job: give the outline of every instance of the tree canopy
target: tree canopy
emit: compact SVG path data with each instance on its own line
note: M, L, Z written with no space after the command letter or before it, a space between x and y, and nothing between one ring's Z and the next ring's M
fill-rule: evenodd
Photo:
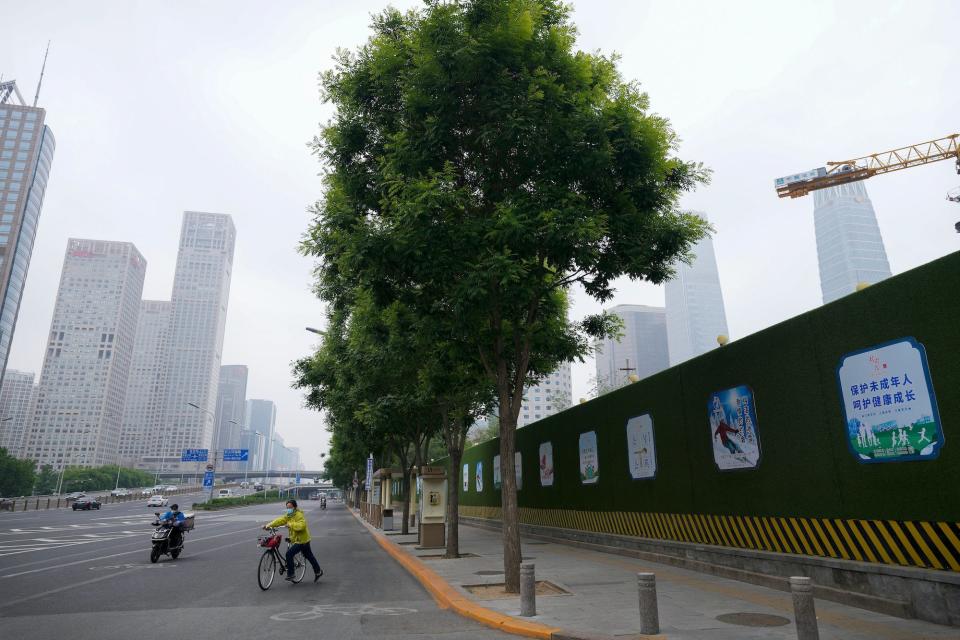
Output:
M469 367L475 361L497 403L500 426L506 588L518 590L520 552L513 465L514 435L525 386L554 370L562 362L584 357L592 339L616 333L618 323L605 313L572 322L568 317L568 293L575 285L600 302L611 299L614 279L624 277L662 283L709 229L705 221L678 208L680 196L708 178L701 165L677 158L678 139L666 118L651 112L648 95L618 73L615 57L577 51L569 6L553 0L427 0L421 10L403 13L390 8L373 18L371 39L356 51L340 51L321 81L324 98L335 107L335 114L314 142L314 150L326 165L323 197L314 207L315 218L302 249L317 258L316 291L335 308L354 303L351 292L363 289L379 309L399 301L438 337L437 345Z

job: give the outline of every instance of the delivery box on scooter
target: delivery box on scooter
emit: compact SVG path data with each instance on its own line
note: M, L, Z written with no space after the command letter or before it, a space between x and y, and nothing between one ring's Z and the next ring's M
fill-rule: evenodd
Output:
M184 520L181 528L185 531L189 531L194 529L195 523L195 514L191 512L192 513L184 513Z

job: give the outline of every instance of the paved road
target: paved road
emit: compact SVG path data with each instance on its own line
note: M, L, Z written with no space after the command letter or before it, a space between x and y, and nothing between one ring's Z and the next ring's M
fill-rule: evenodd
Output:
M437 608L429 594L378 546L342 505L332 503L325 512L314 502L303 502L314 540L312 545L326 573L317 584L307 581L297 586L278 580L267 593L260 590L255 579L261 550L255 545L259 526L280 512L279 504L197 514L195 530L187 536L185 552L176 562L165 556L157 565L149 562L152 510L140 502L104 506L100 511L51 511L0 514L0 627L4 638L26 637L39 639L67 637L77 640L127 640L138 637L157 637L158 629L171 629L175 637L197 636L241 640L283 636L313 638L388 638L501 639L508 636ZM360 614L364 605L410 610L399 615ZM179 496L180 505L191 504L191 496Z

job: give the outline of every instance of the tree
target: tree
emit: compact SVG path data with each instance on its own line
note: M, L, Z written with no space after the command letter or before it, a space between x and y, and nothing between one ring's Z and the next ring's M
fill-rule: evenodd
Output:
M16 496L29 495L33 486L35 477L34 464L31 460L22 460L9 455L5 448L0 447L0 496Z
M447 340L480 361L499 408L505 581L508 591L519 591L520 540L514 468L515 432L525 386L555 369L560 362L584 357L590 342L615 330L615 320L603 314L572 323L566 318L568 289L576 285L601 303L610 299L616 277L661 283L671 276L677 259L688 260L692 246L710 230L705 221L678 208L679 195L708 178L701 165L676 158L677 139L666 118L650 113L648 96L618 74L615 58L577 51L569 7L555 0L428 0L420 12L401 13L390 8L373 19L371 40L356 52L342 51L322 80L325 99L335 105L335 116L315 142L315 150L327 164L324 198L315 207L316 220L305 246L320 259L317 288L327 296L360 285L382 304L405 295L419 316L444 318L448 323Z
M53 493L56 488L58 478L58 474L50 464L42 466L36 477L34 491L35 495L45 495Z

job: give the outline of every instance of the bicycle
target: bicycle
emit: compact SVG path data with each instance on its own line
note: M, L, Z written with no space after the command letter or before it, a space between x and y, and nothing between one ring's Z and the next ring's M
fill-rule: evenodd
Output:
M269 535L258 537L258 546L265 548L258 565L258 583L260 588L265 591L271 587L277 574L284 575L287 571L285 555L280 553L279 548L281 541L285 540L289 549L290 539L282 536L275 527L268 529ZM293 583L300 583L304 578L306 571L306 564L302 554L298 553L294 556Z

